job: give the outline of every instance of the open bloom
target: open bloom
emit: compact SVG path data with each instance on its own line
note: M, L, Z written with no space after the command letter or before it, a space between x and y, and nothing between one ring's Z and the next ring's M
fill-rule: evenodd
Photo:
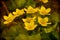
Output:
M9 14L8 16L3 16L5 21L4 20L4 24L7 24L11 22L15 19L16 16L15 16L10 13Z
M24 10L22 8L21 10L17 9L15 10L17 11L12 13L16 16L19 16L24 14Z
M23 19L22 18L23 22L28 22L29 23L35 21L36 17L35 15L33 18L29 17L25 18L27 19Z
M35 22L29 22L31 23L25 22L24 25L25 23L25 27L23 27L27 30L34 30L37 26L38 25L33 23Z
M43 3L47 3L49 1L47 0L39 0L43 2Z
M46 9L44 6L41 6L41 10L40 8L39 13L42 15L51 15L48 13L52 10L49 8Z
M24 10L28 13L34 13L38 11L38 8L36 8L34 9L33 7L29 6L28 9L24 8Z
M26 19L22 19L24 23L25 27L24 28L28 30L34 30L35 29L37 25L35 24L34 23L36 17L34 16L33 18L27 17Z
M38 18L38 23L42 26L47 26L47 24L51 24L52 23L48 23L48 17L43 18L39 17Z

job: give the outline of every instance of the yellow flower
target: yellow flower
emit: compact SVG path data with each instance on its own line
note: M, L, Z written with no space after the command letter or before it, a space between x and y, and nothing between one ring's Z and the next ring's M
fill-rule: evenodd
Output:
M42 26L47 26L47 24L51 24L52 23L48 23L48 17L43 18L39 17L38 18L38 23Z
M42 15L51 15L48 13L52 10L49 8L46 9L44 6L41 6L41 10L40 8L39 13Z
M36 8L34 9L33 7L29 6L28 9L24 8L24 10L28 13L34 13L38 11L38 8Z
M22 19L24 23L25 27L24 28L28 30L34 30L35 29L37 25L35 24L34 23L34 22L36 18L36 16L32 17L34 18L28 17L26 19Z
M24 23L25 22L29 22L27 23L35 21L36 17L35 15L33 18L29 17L25 18L27 19L22 19Z
M47 0L39 0L43 2L43 3L47 3L49 1Z
M15 10L17 11L12 13L16 16L19 16L24 14L24 10L22 8L21 10L17 9Z
M3 16L5 21L4 20L4 24L7 24L11 22L15 19L16 16L13 16L10 12L8 16Z
M35 22L29 22L31 23L25 22L24 25L25 23L25 27L23 27L27 30L34 30L37 26L38 25L33 23Z

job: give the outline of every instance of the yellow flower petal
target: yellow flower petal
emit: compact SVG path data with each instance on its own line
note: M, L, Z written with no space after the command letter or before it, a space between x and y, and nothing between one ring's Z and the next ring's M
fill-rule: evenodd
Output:
M46 11L49 13L51 10L49 7Z
M14 16L12 14L12 13L9 13L8 17Z
M23 27L27 30L34 30L37 26L38 25L34 24L34 22L29 23L25 22L24 25L25 23L25 27Z
M4 22L4 24L7 24L13 21L17 16L24 14L24 10L23 9L22 10L16 9L16 12L13 12L13 14L12 13L9 13L9 15L8 16L4 16L4 18L6 21ZM14 15L13 15L14 14Z
M42 22L41 25L42 26L47 26L47 23L46 22Z
M25 11L28 11L26 10L28 9L24 8Z
M26 19L22 19L24 23L25 22L31 22L35 21L36 17L35 15L34 17L30 18L32 17L27 17Z
M18 9L15 10L17 11L12 13L16 16L24 15L23 14L25 13L23 9L20 10Z
M30 5L28 8L29 9L33 9Z
M39 9L40 8L35 8L34 10L36 13Z
M47 23L48 21L48 17L45 17L44 19Z
M3 16L4 20L7 20L9 18L7 16Z
M10 23L6 21L2 23L7 24Z
M39 11L40 14L43 15L49 15L49 13L51 10L52 9L48 8L47 9L43 6L42 5Z
M42 19L38 19L39 24L42 26L47 26L47 22L43 21Z
M9 19L12 15L13 16L10 12L8 16L4 16L2 17L6 20L8 20L8 17Z
M16 12L13 12L14 15L16 15Z
M34 9L33 7L29 6L28 9L24 8L24 10L28 13L34 13L38 11L38 8L36 8Z
M24 23L25 21L26 23L26 19L22 19Z
M47 0L40 0L44 3L47 3L49 1Z
M41 6L41 10L45 10L47 9L43 6Z
M43 18L39 17L38 18L38 23L42 26L47 26L48 22L47 24L48 20L48 17Z
M16 17L12 17L8 18L5 22L4 20L4 24L8 24L14 20L15 18Z
M4 19L7 21L4 21L4 24L7 24L13 21L16 17L17 16L15 16L10 13L8 16L4 16Z
M44 20L40 17L38 17L38 19L39 21Z
M21 11L18 9L16 9L16 12Z

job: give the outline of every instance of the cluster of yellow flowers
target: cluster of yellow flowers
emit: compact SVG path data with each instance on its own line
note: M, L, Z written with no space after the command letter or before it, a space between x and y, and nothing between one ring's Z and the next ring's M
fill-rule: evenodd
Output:
M39 14L36 12L40 12L38 13L43 16L47 15L51 15L48 13L52 10L49 8L46 9L44 6L42 6L39 8L34 8L30 6L26 9L26 8L19 10L20 9L16 9L16 12L11 13L10 12L8 16L4 16L4 19L7 21L4 21L4 24L7 24L11 22L18 16L23 15L26 11L26 14L32 14L36 13ZM38 19L38 23L42 26L47 26L47 25L52 23L48 22L49 20L49 18L47 17L42 18L41 16L36 16L36 15L32 17L28 17L24 19L23 17L22 20L23 20L25 27L24 28L28 30L34 30L37 26L36 22L35 24L36 18ZM49 1L47 0L45 0L47 1L41 0L45 3Z
M24 14L24 10L22 9L23 10L16 9L16 12L11 13L10 12L8 16L3 16L4 20L5 18L4 24L6 24L10 23L17 17L23 14Z

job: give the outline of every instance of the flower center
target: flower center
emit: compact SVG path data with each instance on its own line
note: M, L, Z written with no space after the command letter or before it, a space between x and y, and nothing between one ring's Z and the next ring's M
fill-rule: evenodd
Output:
M42 14L46 14L46 11L44 10L43 9Z

